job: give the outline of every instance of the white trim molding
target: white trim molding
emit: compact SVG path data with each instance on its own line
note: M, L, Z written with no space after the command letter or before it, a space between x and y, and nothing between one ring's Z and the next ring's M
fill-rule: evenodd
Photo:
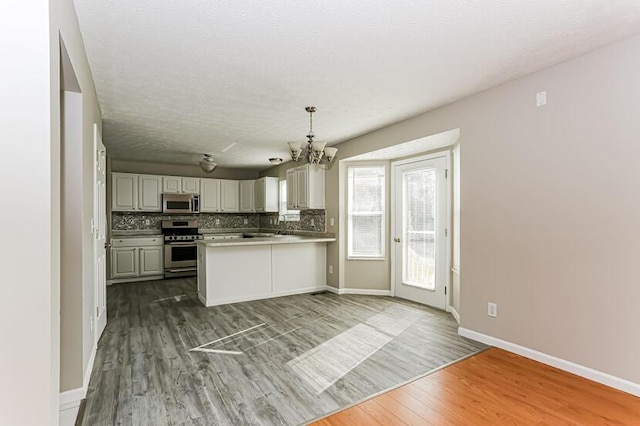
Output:
M458 327L458 334L464 337L489 345L494 346L519 355L565 371L619 390L640 397L640 384L621 378L578 364L510 342L471 330L462 327Z
M447 308L447 312L451 313L454 318L457 322L459 325L460 323L460 318L459 314L455 308L451 305L450 304Z
M344 294L359 295L389 296L391 296L391 290L362 289L346 288L337 288L330 286L326 286L325 290L326 290L335 294L344 295Z
M59 395L59 426L74 426L82 400L86 398L89 383L94 365L98 345L94 344L92 349L87 367L83 379L83 387L61 392Z

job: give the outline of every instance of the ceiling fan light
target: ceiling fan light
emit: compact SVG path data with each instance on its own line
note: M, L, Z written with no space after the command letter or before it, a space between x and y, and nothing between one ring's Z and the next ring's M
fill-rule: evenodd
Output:
M210 173L216 168L217 164L209 154L205 154L203 158L199 163L202 170L206 173Z
M275 166L276 166L282 163L283 161L283 159L281 158L269 158L270 163Z

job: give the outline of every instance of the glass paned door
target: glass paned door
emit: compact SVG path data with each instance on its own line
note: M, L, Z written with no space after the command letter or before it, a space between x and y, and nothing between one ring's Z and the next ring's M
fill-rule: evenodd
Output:
M394 252L394 279L396 296L408 299L442 309L446 309L447 257L448 238L446 229L447 223L447 181L448 155L425 160L394 165L394 190L396 195L394 205L394 235L392 248Z
M405 205L403 211L404 242L403 247L403 283L432 290L435 289L435 253L436 237L435 233L436 191L436 179L435 166L403 174L403 198Z

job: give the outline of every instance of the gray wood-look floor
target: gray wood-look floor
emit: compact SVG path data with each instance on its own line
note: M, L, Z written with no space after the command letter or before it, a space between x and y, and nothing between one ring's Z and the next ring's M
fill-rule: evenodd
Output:
M341 408L483 348L479 343L457 336L457 324L449 314L403 300L386 297L324 294L292 296L206 308L197 300L195 279L177 279L151 282L112 285L108 289L108 324L99 344L84 411L83 425L291 425L300 424Z

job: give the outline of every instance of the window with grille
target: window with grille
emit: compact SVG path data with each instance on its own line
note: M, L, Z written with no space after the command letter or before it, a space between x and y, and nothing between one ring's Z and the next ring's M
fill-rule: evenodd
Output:
M348 173L348 258L362 258L377 259L384 258L385 254L384 246L385 242L384 230L385 224L385 166L348 166Z

